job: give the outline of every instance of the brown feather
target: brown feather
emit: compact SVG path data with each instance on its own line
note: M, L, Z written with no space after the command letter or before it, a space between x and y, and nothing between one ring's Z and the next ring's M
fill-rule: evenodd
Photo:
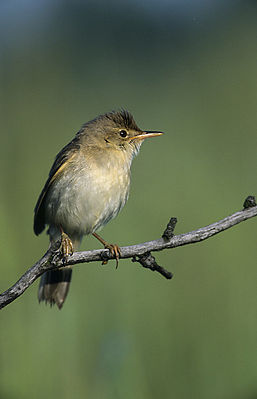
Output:
M49 173L49 176L38 199L34 212L34 231L37 236L44 230L46 222L45 221L45 202L46 196L52 184L55 180L58 175L64 170L67 165L75 155L80 147L79 142L80 138L78 133L73 140L69 143L58 153L56 157L53 165Z

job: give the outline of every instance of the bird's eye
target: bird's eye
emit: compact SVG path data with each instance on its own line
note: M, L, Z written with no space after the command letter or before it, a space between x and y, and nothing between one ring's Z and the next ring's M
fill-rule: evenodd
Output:
M119 132L121 137L125 138L127 135L128 134L126 130L120 130L120 132Z

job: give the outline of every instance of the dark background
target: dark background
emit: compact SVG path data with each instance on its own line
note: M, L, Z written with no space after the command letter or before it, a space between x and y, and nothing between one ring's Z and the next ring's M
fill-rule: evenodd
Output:
M256 71L257 63L256 40L256 1L151 1L146 3L138 1L0 1L1 132L0 179L1 186L0 219L1 274L0 289L5 290L19 278L47 249L48 241L46 234L36 238L32 232L33 209L55 155L73 136L83 123L102 113L123 107L131 111L140 127L151 130L163 130L165 135L145 143L132 168L132 184L129 202L117 219L106 226L102 233L106 240L123 245L138 243L160 237L170 217L178 216L177 233L183 233L211 223L241 209L246 195L257 193L256 161ZM3 310L0 316L0 395L4 398L97 398L147 399L151 398L244 399L257 399L256 223L253 219L202 243L156 254L159 263L175 273L174 280L168 281L128 260L121 261L117 272L113 261L103 268L99 263L75 266L70 293L62 312L37 303L37 282L25 294ZM82 249L99 247L97 241L88 236L83 242Z

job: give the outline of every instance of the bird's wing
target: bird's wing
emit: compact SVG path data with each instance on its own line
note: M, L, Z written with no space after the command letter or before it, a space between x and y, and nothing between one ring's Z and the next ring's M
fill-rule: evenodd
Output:
M45 203L46 195L50 187L57 177L65 168L70 161L75 155L78 151L80 147L79 142L79 137L78 135L69 143L58 153L56 157L53 165L49 173L49 176L38 199L37 203L34 210L34 231L37 236L44 230L45 226Z

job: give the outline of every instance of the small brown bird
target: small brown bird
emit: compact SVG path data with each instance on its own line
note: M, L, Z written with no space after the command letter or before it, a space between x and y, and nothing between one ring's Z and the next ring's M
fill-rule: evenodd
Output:
M118 246L109 244L99 236L96 232L117 215L125 204L128 198L130 182L130 168L133 158L137 154L144 139L161 135L163 132L149 131L142 131L136 124L132 116L128 111L122 111L106 113L83 125L72 141L65 146L57 155L50 171L49 176L36 204L34 220L34 231L37 236L44 230L45 224L49 226L48 232L51 244L61 237L63 258L67 258L73 251L77 250L84 235L93 234L115 257L118 263L120 250ZM38 294L38 299L52 305L56 303L60 310L68 293L72 270L69 266L44 273L40 282Z

